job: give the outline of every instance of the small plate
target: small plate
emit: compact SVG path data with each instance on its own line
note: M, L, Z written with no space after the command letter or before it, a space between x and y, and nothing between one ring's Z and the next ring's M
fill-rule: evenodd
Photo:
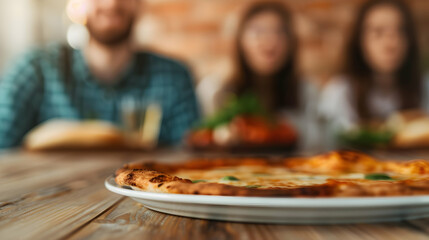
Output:
M310 224L333 224L389 222L429 217L429 196L380 197L334 198L288 198L266 197L244 197L174 194L148 192L123 188L117 185L112 176L105 179L105 185L108 190L118 194L130 197L148 208L160 212L180 216L204 219L240 222L267 223Z

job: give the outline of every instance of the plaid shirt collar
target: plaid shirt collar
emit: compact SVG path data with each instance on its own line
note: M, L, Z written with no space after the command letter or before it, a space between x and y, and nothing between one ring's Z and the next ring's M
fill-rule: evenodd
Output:
M92 73L87 62L83 51L79 50L72 50L71 58L73 67L72 72L74 76L80 76L75 80L79 81L83 81L87 84L94 87L114 88L117 89L125 88L128 86L133 86L133 83L138 77L141 81L142 77L144 79L143 69L139 70L138 67L138 63L143 61L143 58L138 54L134 54L130 62L125 70L119 75L118 80L115 84L111 85L102 84ZM139 73L136 77L136 72ZM144 66L143 64L139 66Z

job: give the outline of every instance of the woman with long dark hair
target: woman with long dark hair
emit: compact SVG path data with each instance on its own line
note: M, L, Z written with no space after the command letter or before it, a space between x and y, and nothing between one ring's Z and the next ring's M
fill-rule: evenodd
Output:
M235 95L235 97L239 97L244 94L251 93L259 99L265 109L274 115L281 110L288 109L297 109L299 104L298 95L298 85L295 70L295 53L297 49L297 41L293 30L291 14L284 4L278 1L259 1L251 4L243 14L239 23L233 47L233 72L229 78L225 81L212 81L217 79L211 79L207 78L202 81L198 88L199 95L208 113L212 113L228 101L230 95ZM219 87L215 82L223 82L223 86Z
M355 125L377 120L384 120L395 111L420 108L422 104L422 84L419 65L419 54L412 14L407 5L402 0L374 0L365 2L358 13L355 24L352 29L350 41L347 46L345 64L343 76L338 77L326 86L320 106L320 114L326 118L335 122L343 128L349 128Z
M206 136L210 135L218 145L226 145L230 143L249 140L255 142L274 145L285 140L290 143L296 140L296 132L287 122L291 123L297 127L301 126L297 124L299 105L299 99L298 84L295 69L295 55L297 48L297 42L292 25L292 17L289 11L281 1L258 1L251 4L243 14L239 23L233 48L234 66L233 73L226 82L225 86L219 88L218 94L213 94L216 88L212 80L201 82L198 88L199 95L203 100L208 98L209 93L214 97L215 107L211 106L214 113L200 127L214 130L203 132ZM195 142L202 142L199 137Z
M298 106L298 85L295 70L295 58L297 47L297 41L293 29L291 15L287 8L280 2L260 2L253 5L248 9L241 20L235 42L235 72L231 79L231 90L238 95L248 92L252 92L258 96L268 110L275 112L281 109L296 109Z

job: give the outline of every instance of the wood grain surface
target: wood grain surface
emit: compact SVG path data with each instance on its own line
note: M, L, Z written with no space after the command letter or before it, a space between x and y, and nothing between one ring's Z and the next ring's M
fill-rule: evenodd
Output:
M135 152L72 152L32 153L18 150L0 154L0 239L148 239L152 240L167 239L335 239L429 239L429 218L392 223L372 224L324 225L285 225L251 224L202 220L168 215L149 210L135 201L107 191L103 184L105 178L114 172L114 170L126 162L157 159L161 161L172 162L191 157L186 152L170 150L153 153ZM376 152L375 155L390 159L429 158L429 152L418 152L396 153Z

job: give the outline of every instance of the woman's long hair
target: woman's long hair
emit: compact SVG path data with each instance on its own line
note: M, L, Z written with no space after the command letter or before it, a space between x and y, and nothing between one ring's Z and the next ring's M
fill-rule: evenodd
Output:
M350 77L354 91L355 102L357 105L357 111L362 121L371 118L368 107L368 94L369 90L372 86L373 71L365 59L361 43L362 39L364 24L365 19L370 11L375 7L382 5L387 5L395 7L400 13L403 20L403 30L408 42L408 50L401 64L395 73L395 86L399 92L400 104L400 110L405 109L416 108L420 106L422 97L420 69L419 64L419 56L417 39L411 11L405 3L400 0L369 0L363 5L358 13L356 21L354 25L349 43L346 50L346 65L344 71L347 77Z
M290 13L283 3L275 1L256 2L248 8L240 22L235 41L235 71L231 80L235 93L239 95L251 90L254 85L254 73L245 58L244 52L241 44L241 40L246 23L257 15L264 12L271 12L279 16L282 20L288 40L288 55L283 65L273 76L274 83L272 90L273 103L274 103L273 110L285 108L293 109L298 107L298 87L297 78L295 72L295 58L297 45L297 41L294 33L292 29L292 18Z

